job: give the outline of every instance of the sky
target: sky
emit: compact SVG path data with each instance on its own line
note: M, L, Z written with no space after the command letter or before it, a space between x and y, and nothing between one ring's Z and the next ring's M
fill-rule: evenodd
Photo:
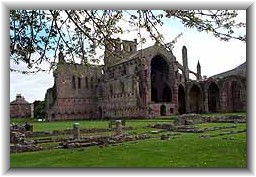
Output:
M190 70L196 71L197 62L199 61L201 65L201 70L202 74L208 77L234 68L246 61L246 43L242 42L238 40L230 40L229 42L221 41L210 34L203 32L199 32L194 29L185 28L178 20L172 20L171 22L166 24L159 29L165 38L164 42L170 42L177 36L181 33L183 34L178 40L173 50L173 54L175 55L177 60L182 64L182 46L186 45L188 56L188 65ZM28 102L33 102L36 100L44 100L45 94L48 88L52 87L54 83L54 80L52 72L32 74L22 74L14 72L10 72L10 101L15 100L17 93L22 94ZM137 37L137 32L133 31L128 36L127 34L119 36L121 39L128 40L132 40ZM239 12L238 20L245 22L246 20L246 11L244 10ZM154 43L148 39L147 43L142 45L142 48L146 48ZM10 62L11 67L19 68L23 68L26 66L21 64L17 66ZM142 36L146 34L142 29ZM130 27L124 26L125 29Z

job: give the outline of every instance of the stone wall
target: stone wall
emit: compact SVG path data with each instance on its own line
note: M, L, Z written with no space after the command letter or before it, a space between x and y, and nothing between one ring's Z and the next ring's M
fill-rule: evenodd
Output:
M241 111L246 111L246 78L238 76L230 76L227 78L214 78L202 79L200 71L202 67L198 63L198 72L196 73L188 69L187 49L183 46L183 65L176 61L175 57L171 51L160 45L156 45L137 51L136 46L136 41L124 41L117 39L108 40L108 44L111 49L110 51L105 51L105 65L102 66L74 64L65 62L63 55L57 69L54 73L55 83L53 87L47 91L46 97L47 101L47 114L49 120L76 119L88 119L93 118L98 119L114 117L157 117L167 115L190 113L224 112ZM193 73L197 75L197 80L193 80L189 79L189 73Z
M30 103L26 101L24 97L23 97L19 94L17 94L16 99L17 100L12 101L10 104L10 117L13 118L20 118L29 117L33 117L33 112L32 114L33 108L33 104Z
M179 116L175 119L174 124L175 126L184 125L191 125L205 123L245 123L246 121L246 116L240 115L230 115L212 116L203 116L199 114L185 114Z
M54 71L55 85L53 89L48 91L46 95L47 103L51 102L53 105L47 104L47 119L50 120L77 119L87 119L91 118L96 117L97 111L97 105L98 93L99 87L102 81L102 66L82 66L84 65L65 63L59 63L57 70Z

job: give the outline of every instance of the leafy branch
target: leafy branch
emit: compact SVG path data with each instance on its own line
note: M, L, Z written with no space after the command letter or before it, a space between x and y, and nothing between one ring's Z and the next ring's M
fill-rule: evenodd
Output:
M150 10L134 10L130 11L126 10L10 10L10 60L16 64L25 63L29 69L25 72L20 70L20 72L25 73L48 70L41 67L43 62L47 62L51 64L49 70L53 69L56 62L57 53L61 51L71 58L70 62L75 62L75 58L80 58L82 63L87 64L90 62L98 62L100 58L97 58L96 51L98 49L112 52L112 47L106 46L106 42L114 47L114 42L110 39L115 36L119 36L129 32L129 29L125 29L121 26L121 22L136 29L140 38L140 43L143 43L148 39L141 36L141 29L145 29L149 37L157 43L170 47L170 43L165 45L164 38L159 29L164 25L170 23L173 18L179 19L184 26L188 28L194 28L201 32L206 32L211 34L221 40L227 41L234 39L246 42L246 34L243 34L246 27L246 23L237 21L238 11L234 10L161 10L156 11ZM19 72L19 69L11 68L9 69L14 72ZM172 46L175 42L176 38L172 43Z

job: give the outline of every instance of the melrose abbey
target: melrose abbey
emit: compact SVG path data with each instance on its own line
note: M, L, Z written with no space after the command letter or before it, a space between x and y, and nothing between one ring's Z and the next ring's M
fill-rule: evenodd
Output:
M57 67L53 74L54 76L54 86L48 90L45 97L46 103L46 117L49 121L73 119L95 119L118 118L145 118L192 113L231 112L246 111L246 62L233 70L207 78L202 78L200 62L197 65L197 71L191 71L188 67L187 47L183 46L182 51L182 64L177 61L171 50L161 45L155 45L141 50L137 50L137 40L131 41L116 39L111 39L105 44L108 49L104 52L104 65L93 65L89 64L85 65L67 62L62 52L59 53L59 59ZM192 80L190 75L194 75L196 79Z

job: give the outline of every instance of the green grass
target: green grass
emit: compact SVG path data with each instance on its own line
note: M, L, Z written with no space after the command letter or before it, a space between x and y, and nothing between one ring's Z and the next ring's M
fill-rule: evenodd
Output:
M26 122L31 123L35 122L38 120L31 118L11 118L10 121L10 123L23 124Z
M213 139L206 139L194 138L193 136L183 137L184 138L173 139L166 141L162 141L158 139L154 139L143 141L137 143L131 142L115 146L111 146L103 148L95 147L80 149L58 150L54 150L38 152L11 154L11 168L14 167L246 167L246 141L233 141L215 138Z
M130 120L126 121L126 126L133 126L133 130L126 131L126 133L133 134L146 133L155 138L134 142L128 142L113 146L101 148L97 146L77 149L54 149L35 152L17 153L10 154L10 164L11 168L18 167L242 167L246 168L246 133L233 134L220 136L209 138L200 138L199 136L203 134L217 134L233 130L234 131L246 129L246 123L235 124L236 128L231 128L214 131L208 131L204 133L182 133L168 140L160 141L160 135L173 133L167 131L156 134L149 134L153 130L158 130L145 126L160 123L170 123L174 120L165 118L164 119L158 118L159 119L139 120ZM40 131L63 130L68 128L72 128L74 122L80 123L80 128L107 128L109 121L84 121L79 121L42 122L33 122L35 131ZM200 124L196 125L197 128L220 127L234 125L233 123L210 123L208 124ZM58 144L56 143L46 143L41 146L48 148ZM110 135L111 132L96 133L94 134ZM90 134L82 134L85 136Z
M207 131L201 134L209 134L214 135L212 134L217 134L225 132L236 131L240 131L246 129L246 124L244 123L235 124L229 123L211 123L209 124L198 124L196 127L200 129L201 128L219 127L223 127L235 125L237 127L231 128L226 128L218 130L212 131Z
M80 128L108 128L109 122L111 121L105 120L74 120L70 121L66 121L46 122L31 122L33 125L33 131L46 131L59 130L72 129L73 127L73 123L78 123L80 124ZM158 123L170 123L173 121L171 120L160 120L162 119L157 120L153 119L155 120L148 119L150 120L127 120L126 122L126 126L131 126L135 128L151 125ZM26 121L19 120L20 122L21 123L25 123Z
M210 113L200 114L203 116L218 116L233 115L240 115L245 116L246 114L246 112L234 112L236 113L232 112L228 112L226 113Z
M234 125L239 126L239 124L229 123L202 123L204 124L199 124L195 125L195 127L200 129L203 128L217 127L232 126Z
M72 129L73 127L73 123L79 123L80 128L108 128L108 121L97 121L81 120L78 120L74 121L68 121L44 122L35 122L33 123L33 127L34 131L46 131L59 130Z
M224 135L220 138L224 139L228 138L226 139L232 139L230 140L234 139L235 141L239 141L246 142L246 134L244 133L237 133L239 134L228 135Z

